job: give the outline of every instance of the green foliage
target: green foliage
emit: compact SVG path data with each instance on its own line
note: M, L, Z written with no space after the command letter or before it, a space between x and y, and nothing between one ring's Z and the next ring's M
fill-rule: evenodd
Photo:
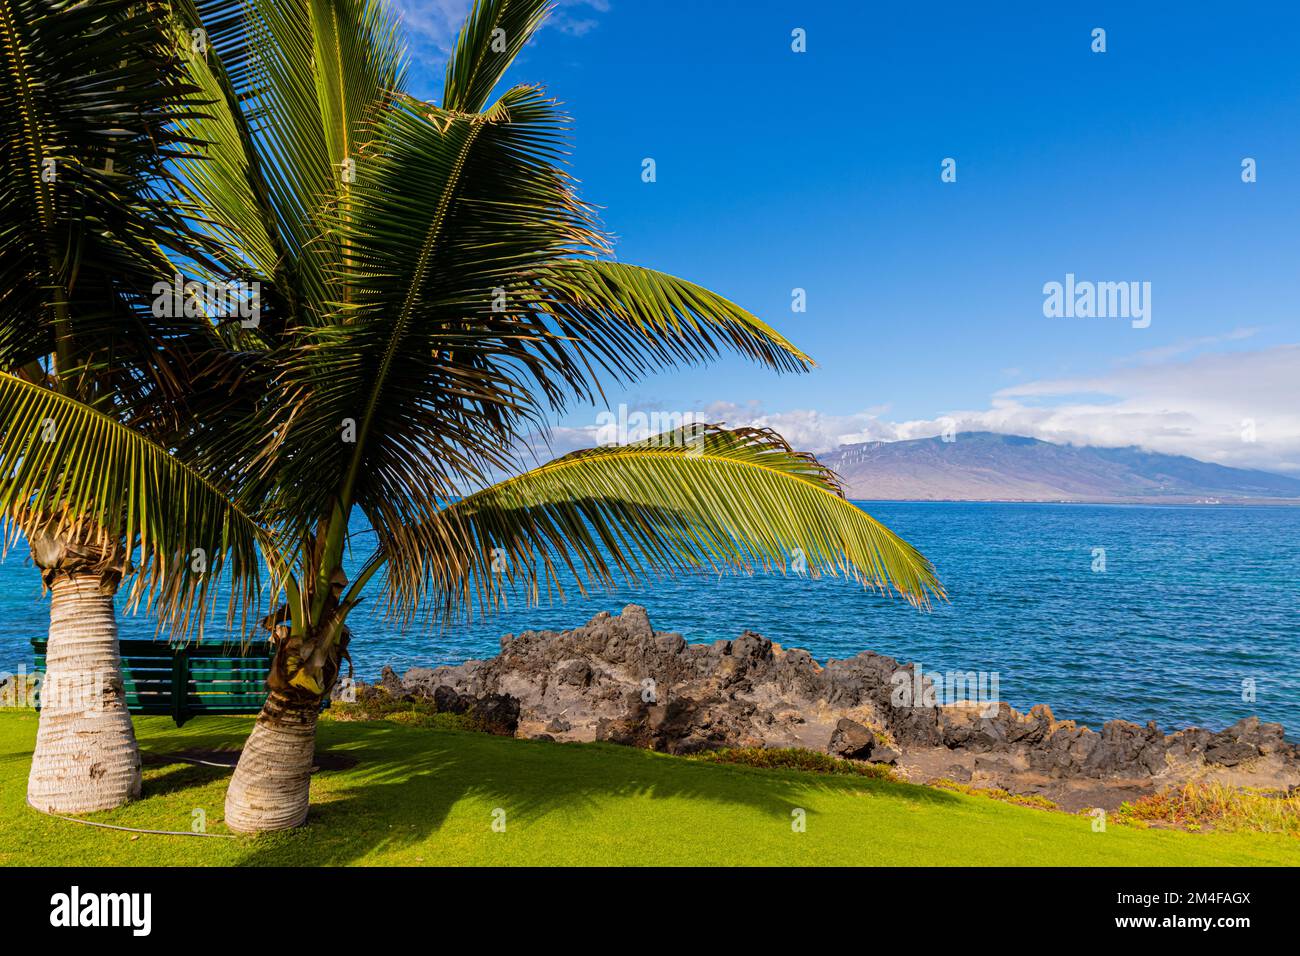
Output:
M90 3L2 0L0 10L0 157L0 288L0 516L10 545L18 531L75 540L103 556L97 571L115 576L133 564L132 603L143 601L179 637L206 618L211 593L228 576L234 608L255 606L259 587L258 527L229 502L230 487L222 475L204 474L173 454L222 388L197 388L197 379L218 377L221 370L210 354L220 341L207 315L153 309L157 282L172 289L176 260L207 262L207 245L177 201L178 180L170 170L201 145L187 131L202 115L201 89L186 78L185 55L162 5L118 0Z
M430 701L404 701L381 694L375 694L350 702L333 701L327 710L322 713L321 720L343 722L384 720L405 726L433 729L471 731L481 731L476 721L469 715L439 712Z
M49 389L0 371L0 491L0 519L7 519L11 532L19 526L57 536L90 522L93 535L106 544L122 540L139 543L131 595L132 602L144 600L181 638L188 623L197 622L200 635L208 597L230 562L233 579L242 587L232 595L232 605L251 606L257 601L261 531L253 520L231 504L225 492L150 439L89 406ZM57 512L33 507L32 502L58 502ZM201 548L201 564L193 554Z
M430 599L440 602L444 617L476 606L486 610L520 587L529 601L541 592L564 594L557 571L562 566L579 579L608 586L618 572L633 580L650 572L673 572L701 567L786 570L786 555L800 548L811 571L849 578L922 604L943 591L929 562L905 542L843 498L836 477L811 456L794 452L782 438L769 430L743 428L729 431L701 425L630 445L599 448L568 455L448 505L429 522L401 527L380 548L391 567L388 577L395 605L412 607ZM505 573L493 560L505 552Z
M460 32L456 47L445 71L443 106L446 110L465 113L476 113L482 110L507 69L541 24L548 10L548 0L477 0Z
M1059 806L1053 801L1040 795L1024 794L1016 794L1000 788L981 788L962 783L946 778L942 778L933 782L932 786L942 789L1009 803L1021 806L1045 810L1058 810Z
M601 396L602 378L628 383L657 368L711 359L725 347L780 371L805 370L811 360L756 317L716 294L672 276L604 260L610 244L563 168L567 121L538 87L515 86L488 101L506 66L542 20L544 2L476 3L448 69L443 106L418 101L400 91L402 65L381 15L365 0L345 0L332 20L313 2L254 2L240 21L223 21L213 31L219 62L235 61L196 82L223 97L233 116L221 126L233 155L220 178L195 171L190 194L216 224L229 215L256 238L238 263L261 263L282 311L258 337L270 366L269 396L243 431L261 444L209 443L214 468L222 451L252 467L242 496L266 521L306 544L293 558L308 605L318 607L352 507L362 509L380 544L342 601L346 611L374 572L385 567L388 605L401 617L422 606L442 617L495 606L501 590L519 588L528 602L558 583L554 571L562 564L585 586L607 587L615 569L631 576L705 566L784 568L786 553L801 547L813 566L924 602L941 592L929 562L842 498L833 476L768 432L705 430L702 456L646 447L591 450L476 492L498 473L514 473L520 441L545 429L548 413ZM320 60L324 37L345 37L344 50L380 49L379 66L357 70L331 53L314 88L290 67ZM508 578L498 582L489 562L502 549L512 558ZM223 7L200 2L195 14L208 23ZM355 442L339 441L343 421L354 423ZM355 177L338 177L336 166L352 162ZM269 266L273 248L293 267Z
M194 88L179 69L180 52L159 24L166 21L155 5L128 0L69 3L52 0L0 0L0 221L0 371L23 371L34 380L44 380L47 357L57 355L56 375L59 388L92 401L127 395L135 403L183 394L183 351L203 345L208 330L183 320L163 324L147 313L155 281L172 278L166 248L201 254L179 210L170 200L166 163L194 147L179 129L198 109ZM158 354L163 343L180 354Z
M747 748L728 748L702 753L693 758L707 762L739 765L769 770L793 770L821 774L857 775L883 780L895 780L894 774L888 766L846 760L816 751L800 748L774 748L751 747Z

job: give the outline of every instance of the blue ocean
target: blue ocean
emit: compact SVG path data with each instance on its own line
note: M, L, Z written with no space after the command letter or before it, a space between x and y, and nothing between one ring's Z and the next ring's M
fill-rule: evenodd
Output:
M710 642L752 629L787 647L806 647L820 662L871 650L923 665L926 671L982 671L999 674L1000 697L1018 709L1049 703L1057 716L1097 725L1108 719L1155 720L1165 730L1194 725L1218 729L1248 714L1284 723L1293 740L1300 722L1300 508L1256 506L1117 506L1061 504L862 502L861 506L920 548L936 564L950 599L927 612L864 591L844 579L701 574L632 587L532 608L512 607L490 618L452 626L399 628L383 619L377 594L352 615L353 655L359 677L372 679L386 663L397 669L492 656L502 634L531 629L564 629L631 602L645 605L656 629L681 632L691 642ZM36 572L20 546L0 567L0 671L32 666L30 638L46 633L49 615ZM122 637L153 638L154 622L142 616L123 618Z

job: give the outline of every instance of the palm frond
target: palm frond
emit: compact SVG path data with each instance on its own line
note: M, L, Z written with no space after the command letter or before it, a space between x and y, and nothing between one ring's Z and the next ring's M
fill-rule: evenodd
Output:
M248 119L215 45L216 41L192 0L173 0L176 15L174 28L178 46L185 50L184 67L204 104L203 110L177 124L198 147L175 159L174 166L179 172L178 191L187 208L224 254L220 257L228 279L246 275L263 281L274 278L282 286L285 248ZM215 33L222 35L216 12L208 11L218 24ZM225 9L240 6L226 2Z
M3 0L0 4L0 134L8 145L0 155L0 368L14 370L57 353L57 376L71 389L111 368L110 375L141 374L158 388L175 389L170 370L156 358L159 338L138 335L139 325L122 317L132 309L146 309L155 282L172 274L166 249L193 250L191 231L165 195L166 163L193 147L181 128L199 109L179 63L179 52L154 9L131 0L68 4L51 0ZM160 338L193 333L193 329L160 329Z
M612 585L616 574L633 581L648 573L674 573L702 567L785 570L788 558L803 556L808 572L840 575L923 607L944 593L932 566L919 552L842 496L836 477L811 456L795 452L771 430L747 428L731 430L694 425L633 444L575 452L447 505L436 517L418 526L382 530L374 566L385 562L389 605L399 617L432 600L443 617L492 608L507 595L521 589L530 603L547 593L563 594L562 571L577 578L579 587Z
M23 527L38 527L57 533L63 528L89 523L106 543L124 542L136 566L129 596L132 607L142 602L181 638L195 628L201 637L210 599L223 580L230 588L229 620L239 619L256 610L260 598L261 548L270 541L250 517L230 503L227 493L150 440L77 400L0 372L0 517L11 533Z
M630 379L654 368L707 361L727 347L767 367L781 371L802 372L816 363L757 317L718 294L686 280L638 266L602 260L573 258L548 265L527 275L518 294L522 303L554 319L561 341L598 363L615 378Z
M549 12L549 0L476 0L459 35L456 46L446 67L442 106L445 111L475 113L481 111L508 68Z
M555 166L562 121L538 90L522 86L508 92L487 114L464 117L405 97L384 115L375 157L361 167L350 197L346 278L350 301L335 323L304 331L280 370L285 394L277 403L279 444L270 448L294 513L324 514L341 478L372 520L411 520L428 512L431 501L454 494L495 467L508 467L508 453L520 435L543 424L545 410L584 388L585 370L563 346L545 316L498 301L515 275L563 257L604 247L588 209L574 197L569 179ZM340 439L345 420L354 424L355 444ZM337 481L328 488L318 479L324 473Z
M329 320L348 293L340 283L339 264L345 260L350 181L365 164L370 128L403 81L405 57L393 12L384 0L238 0L238 14L223 0L195 0L199 18L207 27L223 72L218 79L232 90L257 151L257 181L275 214L282 246L275 293L291 305L294 321L308 325ZM221 221L219 192L208 207L212 219Z
M379 112L402 87L407 59L396 16L386 0L310 0L315 56L317 95L332 168L340 171L348 160L358 160L365 145L364 138ZM348 177L337 177L346 188Z

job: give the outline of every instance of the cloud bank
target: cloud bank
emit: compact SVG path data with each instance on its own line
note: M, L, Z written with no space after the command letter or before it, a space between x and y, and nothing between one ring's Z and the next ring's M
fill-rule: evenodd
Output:
M1300 345L1284 345L1264 349L1200 355L1180 361L1158 361L1166 356L1143 355L1138 365L1122 366L1095 376L1037 380L995 391L986 408L951 410L934 418L898 421L887 418L887 409L869 408L852 414L831 415L814 409L768 410L758 403L719 402L695 412L706 420L774 428L800 449L821 453L845 444L933 437L951 425L962 431L982 430L1029 436L1053 442L1118 447L1134 445L1151 451L1187 456L1234 467L1255 468L1288 474L1300 473ZM556 428L551 446L555 454L596 444L595 414L591 426ZM1170 354L1186 355L1182 348Z

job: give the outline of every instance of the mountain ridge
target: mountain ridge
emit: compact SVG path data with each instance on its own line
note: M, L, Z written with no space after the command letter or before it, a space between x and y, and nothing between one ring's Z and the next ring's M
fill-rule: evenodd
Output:
M1275 502L1300 504L1300 479L1263 471L1235 468L1187 457L1147 451L1135 446L1113 447L1053 443L1034 438L991 432L961 432L948 442L939 437L845 445L818 458L843 478L845 492L850 498L876 500L1029 501L1212 503L1235 502Z

